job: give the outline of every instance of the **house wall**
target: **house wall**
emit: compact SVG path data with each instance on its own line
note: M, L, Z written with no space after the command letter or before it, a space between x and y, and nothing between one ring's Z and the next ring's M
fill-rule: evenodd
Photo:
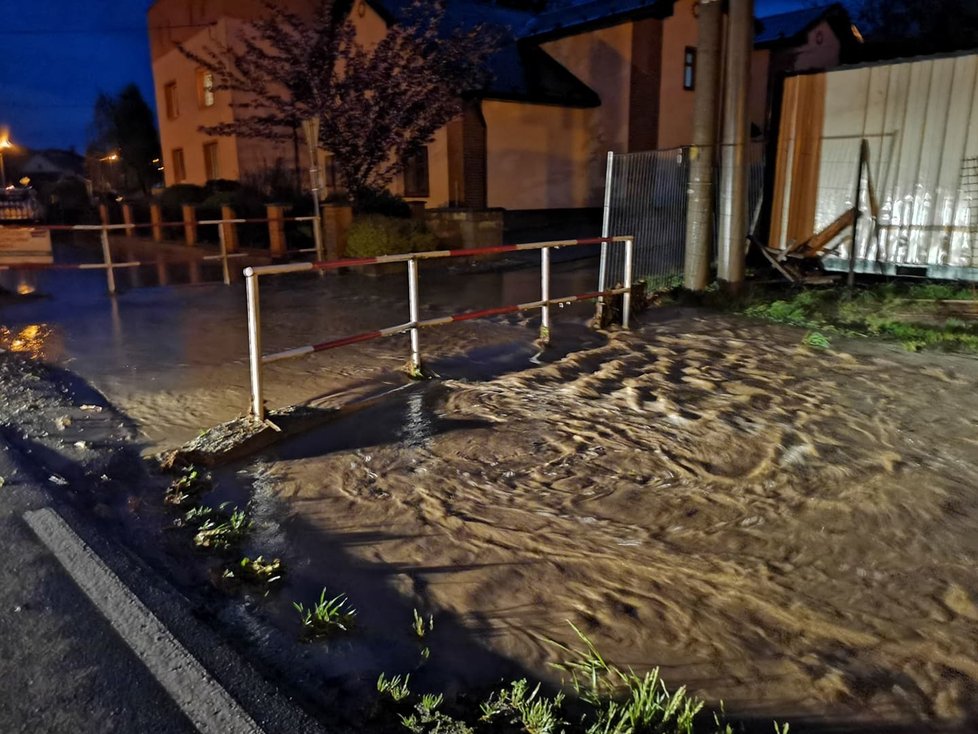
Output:
M698 33L697 20L693 13L694 0L678 0L674 6L673 15L663 20L663 34L661 64L660 110L661 110L657 148L662 149L691 144L694 91L683 89L684 54L686 47L696 47L698 43Z
M484 101L483 110L487 125L488 149L488 206L519 210L592 206L599 202L604 183L603 173L595 180L588 174L593 160L595 145L588 137L589 128L594 122L593 111L549 106L497 101Z

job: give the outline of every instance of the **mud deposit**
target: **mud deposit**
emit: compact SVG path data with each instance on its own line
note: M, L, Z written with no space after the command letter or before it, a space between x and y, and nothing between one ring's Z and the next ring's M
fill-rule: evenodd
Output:
M371 587L385 586L412 603L452 617L488 650L545 678L559 653L542 638L570 639L569 620L585 631L611 660L638 668L660 664L668 681L682 682L736 713L913 726L911 730L971 729L978 706L978 441L978 362L964 358L902 354L890 347L858 341L826 353L800 346L800 331L711 316L681 314L560 360L479 383L456 380L408 396L398 425L383 425L383 414L355 420L277 450L243 471L277 514L276 530L289 554L308 559L302 574L332 581L367 606L377 626L404 626L403 611L370 604ZM464 656L434 656L432 662L468 679L479 675ZM325 559L323 537L347 560Z

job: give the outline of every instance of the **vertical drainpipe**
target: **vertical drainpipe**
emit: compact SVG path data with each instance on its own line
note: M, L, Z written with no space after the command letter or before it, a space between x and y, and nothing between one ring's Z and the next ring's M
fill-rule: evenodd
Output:
M699 39L697 49L692 145L689 150L690 162L684 284L687 289L698 291L706 289L709 281L713 238L714 175L716 154L721 39L723 14L721 0L700 0L698 23Z
M718 280L732 292L737 292L743 283L745 271L746 239L748 234L749 128L749 99L753 34L753 0L733 0L730 4L726 48L721 163L718 228Z

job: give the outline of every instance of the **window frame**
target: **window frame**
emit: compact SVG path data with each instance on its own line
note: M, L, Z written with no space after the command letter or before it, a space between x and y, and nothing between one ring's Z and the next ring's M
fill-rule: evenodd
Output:
M173 177L174 183L181 183L186 180L186 164L184 150L183 148L174 148L171 152L171 156L173 167L174 176Z
M425 145L404 156L402 163L402 178L405 198L430 198L430 162L429 147Z
M179 118L180 113L177 82L174 80L166 83L163 88L165 113L168 120L174 120Z
M198 105L199 109L207 109L215 106L216 102L216 93L214 90L214 75L212 71L202 68L198 68L196 74L196 81ZM205 80L210 79L210 83L209 87Z
M206 181L216 180L220 178L220 153L218 141L212 140L203 143L203 149L205 176ZM209 155L211 150L214 155Z
M683 74L682 79L683 89L687 91L694 91L696 84L697 60L697 48L692 46L686 46L684 50L683 65Z

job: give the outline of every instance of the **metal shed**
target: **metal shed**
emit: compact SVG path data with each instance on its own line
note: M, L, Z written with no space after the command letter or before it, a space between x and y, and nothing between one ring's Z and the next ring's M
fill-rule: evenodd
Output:
M858 190L860 216L855 227L856 271L978 281L978 51L946 56L918 58L791 76L785 79L772 197L770 246L786 250L824 231L853 209ZM829 270L847 270L854 227L846 227L827 244L822 260ZM868 153L864 164L859 163L863 140Z

